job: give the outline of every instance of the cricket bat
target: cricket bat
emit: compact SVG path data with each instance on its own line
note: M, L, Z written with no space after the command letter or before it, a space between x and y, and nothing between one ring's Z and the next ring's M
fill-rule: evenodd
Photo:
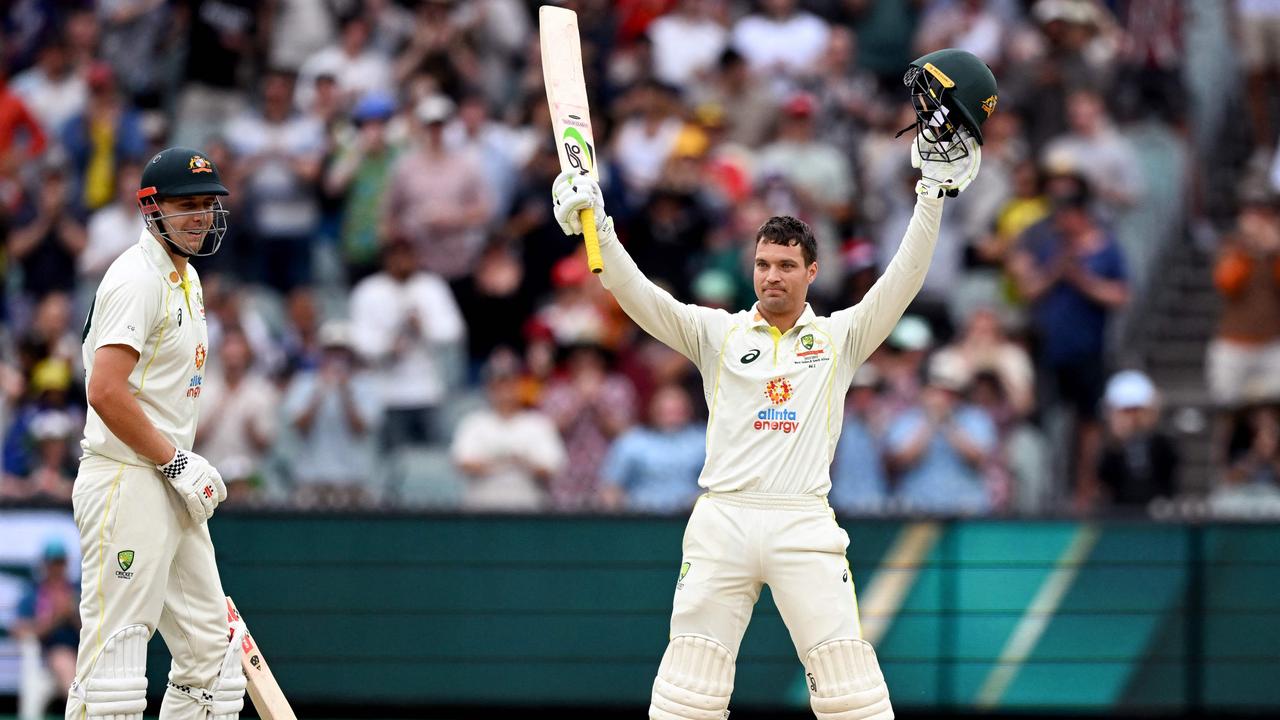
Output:
M599 180L596 151L592 134L576 12L566 8L544 5L539 9L539 29L542 67L549 108L561 170L572 170ZM601 273L603 268L593 209L587 208L580 212L588 264L593 273Z
M244 634L240 639L242 646L242 665L247 681L248 693L257 712L262 720L298 720L275 679L246 625ZM229 595L226 599L229 623L238 620L243 620Z

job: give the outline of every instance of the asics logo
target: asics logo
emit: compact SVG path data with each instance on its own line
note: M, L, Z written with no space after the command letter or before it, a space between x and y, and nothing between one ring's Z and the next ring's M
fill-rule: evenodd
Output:
M759 349L754 349L740 357L740 362L743 364L749 364L758 358L761 353Z

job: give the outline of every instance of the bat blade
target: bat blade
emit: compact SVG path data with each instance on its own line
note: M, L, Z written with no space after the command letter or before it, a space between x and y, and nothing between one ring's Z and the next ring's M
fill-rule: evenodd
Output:
M561 169L589 175L598 180L597 153L591 127L590 113L581 53L581 46L576 12L565 8L543 5L539 11L539 32L544 82ZM592 209L584 209L581 214L589 266L596 274L603 270Z
M247 680L249 696L259 716L264 720L297 720L296 716L280 688L246 624L246 629L240 640L242 647L242 666ZM243 620L230 596L226 597L228 621Z

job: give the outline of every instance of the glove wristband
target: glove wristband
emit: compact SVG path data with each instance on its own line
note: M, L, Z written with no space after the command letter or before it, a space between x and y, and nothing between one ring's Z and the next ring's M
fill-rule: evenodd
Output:
M156 466L159 471L168 479L173 480L180 476L186 468L189 463L189 459L186 453L179 449L175 451L174 459L165 464Z

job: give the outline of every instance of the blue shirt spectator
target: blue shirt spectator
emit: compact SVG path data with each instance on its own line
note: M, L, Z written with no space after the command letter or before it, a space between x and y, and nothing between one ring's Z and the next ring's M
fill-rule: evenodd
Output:
M883 419L884 403L879 399L880 376L876 366L866 362L855 372L848 398L848 409L836 450L831 480L830 503L840 512L874 512L882 509L887 499L888 485L883 453L884 424Z
M961 368L934 361L929 370L929 376L919 406L906 410L891 423L886 438L886 445L891 463L900 473L896 496L911 511L950 513L988 513L992 505L983 472L983 463L997 445L997 429L991 418L981 409L963 404L962 396L967 380Z
M692 422L692 407L687 391L677 386L669 385L656 390L650 403L651 426L634 428L621 435L612 446L602 466L602 498L606 508L645 512L672 513L688 510L700 491L697 482L705 460L705 427Z

